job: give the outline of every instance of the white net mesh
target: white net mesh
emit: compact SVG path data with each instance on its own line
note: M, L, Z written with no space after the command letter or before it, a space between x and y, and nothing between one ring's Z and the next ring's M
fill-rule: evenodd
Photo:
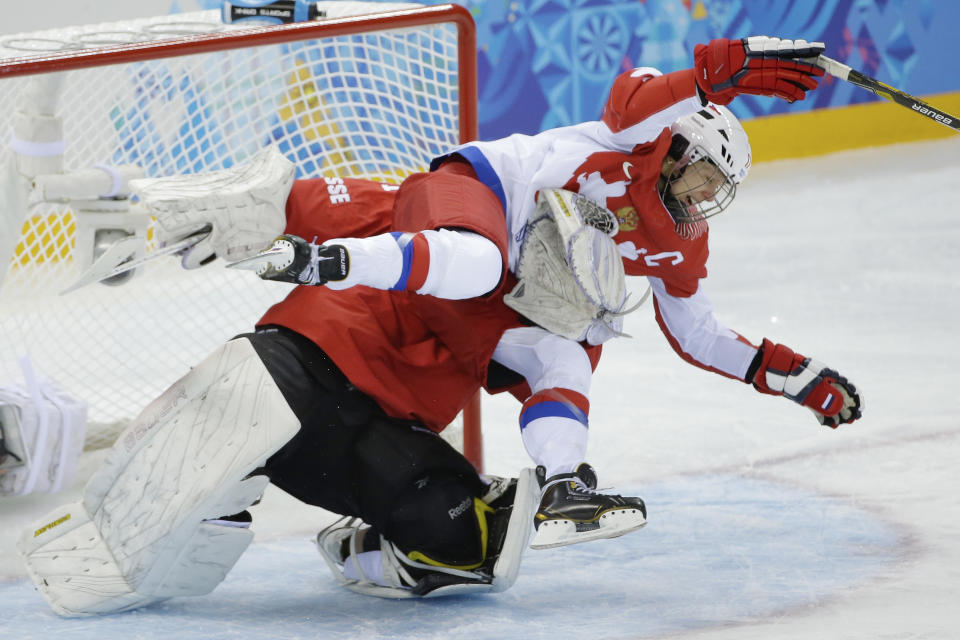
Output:
M218 170L241 163L266 145L274 144L298 166L298 178L321 175L364 176L393 183L426 166L429 160L460 141L457 26L447 23L260 46L255 39L240 49L0 80L0 184L24 186L19 194L8 188L0 198L0 215L9 229L19 230L0 289L0 382L19 379L17 358L28 354L35 368L90 404L88 448L109 444L120 427L169 384L224 340L250 329L256 319L288 290L285 286L257 281L249 273L223 269L220 263L186 272L171 257L154 260L121 286L93 284L63 296L57 295L85 269L83 229L93 210L124 209L125 202L36 202L28 195L30 167L76 172L98 164L135 165L148 177ZM133 22L60 30L0 38L0 58L159 38L235 28L220 23L218 12L202 12ZM45 156L58 147L42 125L33 126L34 139L24 141L15 119L16 112L61 123L64 153ZM333 14L365 12L360 3L329 2ZM152 226L147 229L147 252L154 244ZM377 3L372 10L381 11L395 7ZM40 165L30 165L32 153Z

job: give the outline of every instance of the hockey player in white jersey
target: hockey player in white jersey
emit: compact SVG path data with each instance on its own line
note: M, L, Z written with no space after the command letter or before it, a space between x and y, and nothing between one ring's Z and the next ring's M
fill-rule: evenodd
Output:
M823 51L823 44L755 36L740 40L718 39L694 49L694 68L667 74L645 67L623 73L614 83L601 120L487 142L471 142L433 161L432 173L407 178L394 204L368 210L393 221L380 225L298 246L297 238L282 238L255 264L263 277L321 284L339 290L359 285L444 297L490 296L494 283L513 278L503 301L527 320L525 326L507 326L498 340L488 372L518 373L527 385L515 393L523 403L520 418L523 442L540 469L543 491L535 546L550 546L621 534L646 522L643 501L593 493L597 477L585 462L591 369L599 355L598 345L620 333L623 315L637 303L626 299L623 274L648 277L658 324L676 353L691 364L753 385L759 392L785 396L811 410L820 423L833 428L860 418L862 403L856 388L833 369L766 338L757 346L719 322L701 286L708 252L708 218L728 208L751 165L750 146L743 128L725 105L741 93L774 96L790 101L803 99L824 72L808 61ZM296 184L288 202L288 234L297 234L297 216L307 218L315 208L346 209L350 198L364 187L350 183L333 201L327 184ZM502 234L472 233L471 221L488 216L491 209L504 217ZM409 224L410 210L426 207L419 192L432 192L431 206L447 214ZM322 261L335 251L350 265L321 277ZM568 229L569 209L590 210ZM574 193L602 206L595 209Z

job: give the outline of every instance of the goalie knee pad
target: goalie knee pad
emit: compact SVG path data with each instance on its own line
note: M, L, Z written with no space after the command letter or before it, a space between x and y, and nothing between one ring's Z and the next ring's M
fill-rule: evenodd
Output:
M407 553L410 558L453 566L468 566L472 569L481 564L485 551L487 514L491 511L462 480L453 475L432 473L417 479L409 488L394 499L394 506L385 522L383 533ZM429 531L430 535L425 537L422 531Z
M207 594L222 580L253 537L249 530L212 524L207 521L238 512L255 502L269 481L263 476L247 477L296 434L300 424L248 340L241 338L227 343L151 403L120 437L105 461L86 486L81 502L55 511L22 535L19 545L34 583L59 615L84 615L121 611L173 596Z

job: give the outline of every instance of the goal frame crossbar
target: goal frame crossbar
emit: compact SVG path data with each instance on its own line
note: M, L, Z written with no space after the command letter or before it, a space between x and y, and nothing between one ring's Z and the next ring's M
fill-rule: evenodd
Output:
M166 38L154 41L103 46L94 48L52 52L0 60L0 79L65 71L236 49L250 46L252 39L259 45L280 44L305 40L370 32L374 27L384 30L410 28L417 26L454 23L458 33L458 54L461 66L473 69L477 67L476 39L473 20L468 11L460 5L445 4L413 9L404 9L357 16L330 18L321 20ZM463 143L477 139L477 87L475 74L459 74L460 139Z

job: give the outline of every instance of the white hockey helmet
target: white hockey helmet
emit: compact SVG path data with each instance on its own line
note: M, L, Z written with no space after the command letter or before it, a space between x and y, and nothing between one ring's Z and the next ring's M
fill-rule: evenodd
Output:
M710 104L698 112L679 118L671 127L673 142L670 153L677 161L665 182L661 193L665 204L678 225L697 223L724 210L732 201L735 196L737 186L746 176L751 165L751 149L746 133L736 116L725 106ZM681 203L674 196L670 186L681 177L688 167L705 158L723 177L712 198L694 203Z

